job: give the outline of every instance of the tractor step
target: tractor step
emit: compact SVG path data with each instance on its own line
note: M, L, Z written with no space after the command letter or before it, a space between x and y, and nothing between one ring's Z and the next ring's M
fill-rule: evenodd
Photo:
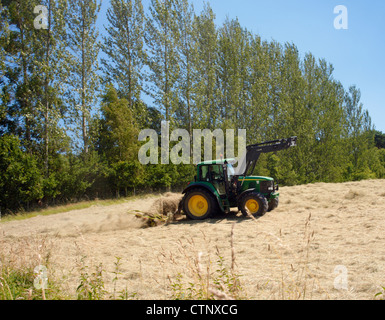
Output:
M226 214L230 212L230 204L226 196L222 197L224 196L221 196L221 203L224 210Z

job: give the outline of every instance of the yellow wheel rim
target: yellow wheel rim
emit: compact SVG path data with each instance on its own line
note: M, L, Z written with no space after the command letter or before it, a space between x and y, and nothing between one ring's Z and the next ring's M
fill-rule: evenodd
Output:
M254 215L255 214L259 211L259 206L260 208L258 201L254 200L255 199L250 199L249 201L248 199L245 205L246 209L250 212L250 214Z
M188 207L191 214L197 217L201 217L205 215L208 211L209 206L207 201L206 198L200 195L196 195L192 197L191 197L188 203Z

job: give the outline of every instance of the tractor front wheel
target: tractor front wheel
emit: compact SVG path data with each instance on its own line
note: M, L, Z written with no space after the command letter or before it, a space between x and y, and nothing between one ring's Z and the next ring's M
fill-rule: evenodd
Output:
M204 220L209 218L214 213L215 209L215 201L212 196L208 191L201 189L196 189L191 191L190 191L185 195L184 200L184 212L190 219L195 220Z
M277 197L278 198L274 198L270 200L268 207L268 212L275 210L278 207L279 203L279 198Z
M254 192L251 192L242 197L240 201L240 209L243 215L246 217L250 214L255 217L260 217L264 215L265 215L268 210L268 202L267 200L262 194Z

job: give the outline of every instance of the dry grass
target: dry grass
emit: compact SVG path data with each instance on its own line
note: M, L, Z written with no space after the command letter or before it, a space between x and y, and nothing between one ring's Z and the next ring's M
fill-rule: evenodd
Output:
M317 273L311 270L310 263L311 259L310 255L311 251L311 245L315 238L315 233L311 226L311 214L309 214L304 223L303 239L302 246L298 251L291 248L287 245L285 245L282 239L282 231L279 229L279 236L272 235L274 234L262 232L269 240L268 251L270 251L276 256L280 263L281 271L280 281L277 282L277 289L272 292L272 297L284 300L289 300L312 299L312 295L315 290L319 290L324 292L325 298L329 299L330 297L327 291L320 286L320 282ZM258 224L258 220L250 214L248 214L249 219ZM290 255L290 261L285 260L285 255Z
M229 242L231 253L231 264L226 262L222 251L217 246L213 247L208 245L204 251L200 251L197 247L194 239L188 239L184 242L179 240L175 249L167 252L163 249L158 257L159 263L165 273L169 283L166 285L168 298L180 300L186 299L191 300L233 300L246 299L246 294L242 288L241 277L237 272L233 233L235 224L233 223ZM209 243L204 233L202 233L202 237Z
M83 299L91 291L91 297L106 299L130 298L145 299L195 298L300 299L379 299L383 296L385 257L385 214L384 179L336 184L317 184L281 188L280 208L258 219L246 219L234 212L226 217L199 222L178 219L154 228L144 228L144 222L128 212L150 213L164 217L175 211L171 193L160 197L149 197L107 206L96 206L48 216L38 216L27 220L0 222L0 255L2 270L31 270L41 263L47 263L51 285L45 293L47 299L51 299L56 283L60 283L60 297L78 298L79 293L76 289L83 283L85 289ZM335 286L340 265L346 269L346 288L340 289ZM0 293L4 291L7 298L16 298L9 291L2 275ZM32 290L32 297L42 298L42 291ZM28 289L23 288L23 298L28 299ZM230 288L239 288L238 293ZM165 199L171 202L165 205Z
M63 297L55 284L46 277L47 273L55 274L51 269L50 258L53 248L53 244L51 240L45 237L40 237L35 237L16 239L11 245L0 238L0 300L25 300L40 299L44 300L52 298Z

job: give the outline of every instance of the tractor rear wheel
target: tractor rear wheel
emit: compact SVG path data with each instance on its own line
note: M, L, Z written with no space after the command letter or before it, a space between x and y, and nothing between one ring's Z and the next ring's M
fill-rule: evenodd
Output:
M216 205L215 200L211 194L207 191L203 189L195 189L190 191L185 195L184 200L184 212L190 219L195 220L204 220L210 218L215 211Z
M256 192L250 192L242 197L240 201L240 209L243 215L246 217L250 214L255 217L260 217L264 215L265 215L268 210L268 202L266 198L261 194Z

